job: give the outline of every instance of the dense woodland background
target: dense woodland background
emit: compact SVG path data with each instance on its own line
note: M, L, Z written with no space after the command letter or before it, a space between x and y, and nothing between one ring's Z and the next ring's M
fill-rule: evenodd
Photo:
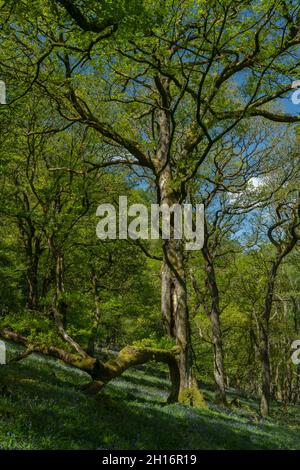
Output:
M146 374L168 371L162 363L167 363L172 384L169 400L204 409L210 400L225 408L239 404L239 395L232 397L232 389L260 404L259 414L266 418L279 404L284 411L300 402L300 365L292 364L292 342L300 338L300 209L299 106L291 103L292 81L299 79L300 9L297 1L133 1L65 1L0 1L0 79L6 81L7 105L0 105L0 277L1 337L24 346L6 367L18 367L33 352L49 355L89 373L92 380L83 386L85 392L95 394L127 368L153 360L157 362ZM118 206L119 195L127 195L129 203L203 203L205 207L205 242L201 251L185 251L181 242L154 240L100 240L96 237L97 207L104 202ZM214 387L215 395L204 400L202 386ZM112 360L102 356L106 350L116 352Z

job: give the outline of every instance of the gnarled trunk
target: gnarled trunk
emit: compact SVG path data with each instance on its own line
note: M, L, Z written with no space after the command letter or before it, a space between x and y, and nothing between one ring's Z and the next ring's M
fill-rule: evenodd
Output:
M186 276L184 262L184 251L183 240L174 239L174 218L172 215L171 220L171 238L163 241L163 252L164 256L163 260L161 280L162 280L161 291L161 304L163 324L166 332L171 338L175 338L179 351L177 358L180 378L179 383L179 393L178 397L179 401L191 405L201 407L206 406L202 394L199 389L193 371L193 365L192 350L189 317L187 292L186 285ZM163 172L161 172L159 180L159 198L160 204L166 204L170 207L178 201L176 194L172 188L172 179L170 170L167 166Z
M216 385L216 397L218 402L224 405L226 404L225 376L224 365L224 358L220 318L219 291L218 289L214 267L213 261L206 240L202 250L203 257L204 257L206 276L206 281L211 297L211 304L209 313L209 317L211 325L212 338L214 350L214 377Z
M82 390L90 394L95 395L109 382L120 375L129 368L146 363L150 361L161 362L167 364L169 368L171 380L171 390L168 399L168 403L178 401L180 382L180 377L177 359L176 359L178 352L177 348L173 348L173 350L167 350L151 348L138 348L130 346L127 346L118 353L117 357L103 363L99 361L96 363L91 375L94 380L90 383L82 387Z
M204 406L204 401L194 376L193 369L192 350L190 332L189 317L184 266L182 243L176 240L170 240L165 243L164 250L164 259L162 271L162 311L164 324L167 334L176 340L176 344L179 348L179 353L177 358L180 378L179 394L178 398L180 402L195 406Z
M93 380L89 383L81 387L81 390L89 394L95 395L102 390L105 385L131 367L152 361L166 363L169 368L171 380L171 389L168 401L169 403L178 401L180 390L180 373L178 363L179 348L176 347L171 350L158 349L152 348L139 348L127 346L121 350L115 358L104 363L93 357L86 355L74 354L57 347L51 346L43 346L29 342L27 338L13 331L5 329L0 330L0 335L4 338L15 342L21 344L27 349L19 355L16 360L20 360L25 357L34 352L43 354L54 357L61 360L67 364L85 371L90 374Z

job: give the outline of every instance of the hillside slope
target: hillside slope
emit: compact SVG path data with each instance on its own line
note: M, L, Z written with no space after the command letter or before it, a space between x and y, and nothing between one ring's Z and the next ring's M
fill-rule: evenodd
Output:
M232 397L238 398L238 407L220 409L212 403L212 392L204 390L209 409L202 411L179 405L165 405L168 389L168 381L163 378L151 375L145 370L138 369L127 372L121 379L116 380L107 387L96 401L77 390L78 385L87 381L87 376L56 362L34 355L18 363L8 366L0 366L0 448L5 449L200 449L300 449L300 407L294 407L284 411L277 405L273 405L273 418L263 421L258 417L256 404L250 400L242 399L232 391Z

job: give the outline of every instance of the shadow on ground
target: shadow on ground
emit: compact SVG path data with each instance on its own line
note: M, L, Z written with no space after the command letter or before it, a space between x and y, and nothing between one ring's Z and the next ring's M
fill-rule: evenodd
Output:
M146 372L139 369L126 373L123 378L112 382L96 399L86 396L77 390L78 385L87 380L86 376L55 365L29 358L21 363L0 369L0 446L5 449L144 449L257 449L300 448L299 435L299 426L290 426L270 420L263 422L258 422L256 411L244 413L230 409L221 410L214 406L206 410L197 410L179 405L165 405L169 382L157 377L151 378Z

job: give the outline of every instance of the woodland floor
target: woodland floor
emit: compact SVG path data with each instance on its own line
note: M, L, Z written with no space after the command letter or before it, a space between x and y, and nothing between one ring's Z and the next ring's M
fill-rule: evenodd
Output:
M213 395L209 386L203 389L209 406L208 410L197 410L180 405L165 405L168 389L168 381L161 376L153 375L154 369L135 369L128 372L105 388L101 395L96 399L88 397L76 389L79 385L87 381L87 375L65 366L51 359L45 359L35 354L17 363L7 366L0 366L0 449L7 449L158 449L300 449L300 407L293 406L284 411L280 404L272 404L272 418L263 421L259 418L255 401L244 398L232 389L229 399L238 398L239 406L222 409L213 404Z

